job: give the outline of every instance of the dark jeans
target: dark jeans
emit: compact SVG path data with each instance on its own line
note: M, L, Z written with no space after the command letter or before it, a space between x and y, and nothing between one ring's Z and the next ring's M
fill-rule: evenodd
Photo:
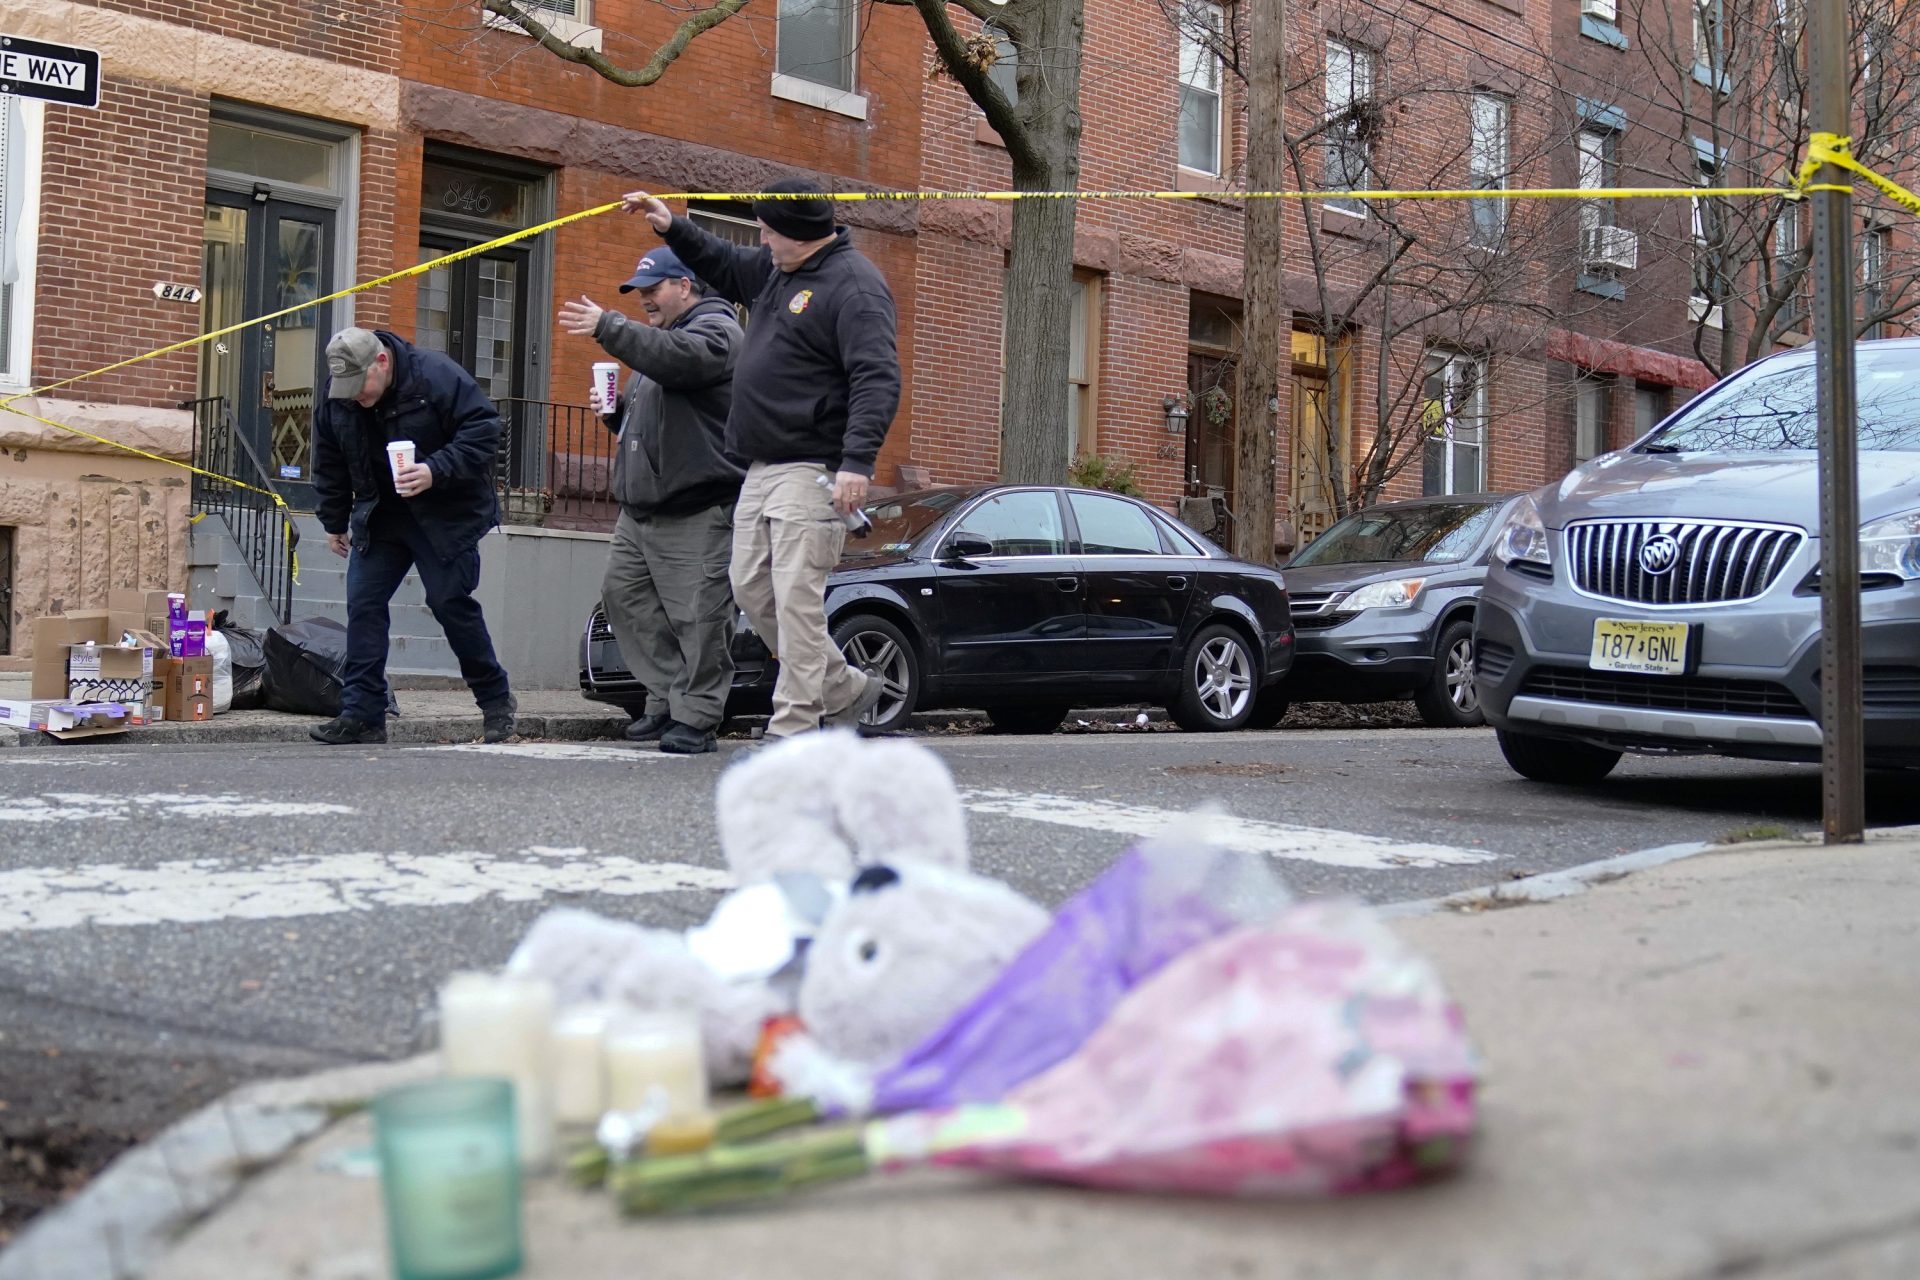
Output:
M409 522L373 532L365 552L355 549L349 557L347 573L348 620L347 657L343 673L342 715L373 725L384 723L390 622L389 605L409 569L418 568L428 606L442 627L477 703L484 709L509 697L508 674L497 660L479 603L471 596L480 578L480 556L476 547L449 561L440 560L418 525Z

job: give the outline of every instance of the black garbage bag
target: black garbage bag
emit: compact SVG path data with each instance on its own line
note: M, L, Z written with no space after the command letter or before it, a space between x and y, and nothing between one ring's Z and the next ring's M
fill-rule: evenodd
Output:
M291 714L331 717L340 715L343 684L342 673L347 656L346 629L342 623L323 617L312 617L270 627L264 640L266 705L271 709ZM386 697L388 715L398 715L397 703L389 684Z
M258 630L236 626L230 623L228 611L220 610L215 613L211 622L211 628L225 636L230 647L232 663L232 710L256 709L265 705L265 684L266 664L264 652L265 633Z

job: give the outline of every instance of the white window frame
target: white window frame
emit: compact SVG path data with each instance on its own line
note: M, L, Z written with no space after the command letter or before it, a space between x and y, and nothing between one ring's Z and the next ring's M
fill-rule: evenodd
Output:
M1859 250L1861 314L1863 320L1872 313L1876 306L1875 297L1884 294L1887 279L1891 241L1889 228L1868 223L1861 232ZM1885 336L1885 323L1881 322L1864 328L1860 336L1868 340Z
M1607 452L1608 429L1611 412L1611 378L1582 369L1576 381L1575 404L1574 461L1578 465Z
M6 330L8 338L4 370L0 370L0 390L23 391L31 388L38 242L38 216L41 200L45 107L43 102L8 96L8 116L0 121L0 129L6 129L5 151L6 174L18 176L20 189L4 202L11 213L8 229L12 234L13 262L16 277L6 289L4 302L8 309Z
M1068 413L1065 423L1070 464L1088 452L1098 451L1098 431L1090 429L1097 422L1099 373L1103 333L1103 275L1075 267L1072 278L1069 320ZM1003 270L1000 404L1003 412L1006 399L1006 274ZM1078 361L1073 357L1076 337L1080 348Z
M1705 271L1712 267L1707 224L1707 202L1711 197L1692 196L1689 200L1691 215L1691 251L1689 313L1692 320L1703 321L1710 327L1720 327L1722 323L1722 304L1714 301L1711 294L1703 288ZM1696 187L1717 186L1721 171L1719 166L1696 154Z
M604 32L592 22L594 0L517 0L517 6L548 29L555 37L572 46L599 52L604 50ZM489 11L483 11L484 25L526 36L525 30L508 19Z
M1442 471L1437 495L1484 492L1486 473L1487 429L1490 418L1488 399L1488 361L1483 355L1432 347L1427 354L1428 368L1424 376L1429 379L1437 375L1442 378L1442 399L1430 403L1424 417L1431 419L1434 405L1440 410L1437 420L1424 420L1425 438L1439 437L1442 442ZM1460 486L1459 457L1462 450L1472 450L1475 466L1471 485ZM1459 438L1469 431L1478 432L1474 439Z
M1215 178L1225 174L1227 155L1224 64L1218 50L1225 33L1225 10L1208 0L1188 0L1182 5L1179 26L1179 51L1180 119L1186 118L1190 94L1194 99L1211 98L1214 150L1210 164L1193 164L1183 152L1179 155L1179 168ZM1176 147L1183 140L1176 129Z
M1588 125L1576 132L1577 186L1584 190L1598 190L1616 187L1619 162L1619 130ZM1611 199L1593 199L1580 202L1580 228L1583 233L1615 225L1615 208Z
M1330 36L1325 45L1324 117L1329 120L1374 97L1376 67L1374 50ZM1329 125L1324 172L1330 188L1368 189L1374 186L1374 159L1370 144ZM1355 217L1368 218L1371 213L1363 200L1329 200L1324 206ZM1357 153L1360 158L1357 176L1342 158Z
M858 91L859 77L858 53L860 42L860 8L858 0L795 0L807 4L810 13L830 4L838 4L845 15L844 54L848 80L844 86L823 81L803 73L780 68L780 36L783 25L795 16L776 11L775 34L775 69L770 90L774 97L862 120L868 119L868 98Z
M1469 143L1468 154L1469 186L1476 190L1504 190L1508 187L1511 150L1511 101L1503 95L1476 91L1469 102ZM1503 199L1476 199L1469 202L1472 247L1491 250L1499 247L1507 230L1507 201Z
M1777 286L1782 273L1792 271L1791 261L1798 255L1801 245L1799 213L1800 205L1796 202L1786 202L1775 220L1771 247L1773 276ZM1790 328L1799 328L1809 321L1809 312L1801 289L1797 287L1782 301L1780 315Z

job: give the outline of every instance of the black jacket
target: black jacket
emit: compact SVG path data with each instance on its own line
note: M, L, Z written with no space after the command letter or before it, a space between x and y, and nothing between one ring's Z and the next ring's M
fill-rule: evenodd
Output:
M474 547L499 521L493 473L502 431L498 411L471 376L445 354L418 348L389 332L376 331L393 361L393 385L370 410L350 400L320 399L314 414L315 446L313 476L317 519L328 534L348 532L356 549L368 546L368 521L382 493L397 501L385 449L390 440L411 439L416 445L416 460L427 464L435 483L421 495L403 501L443 560L450 560Z
M743 335L730 303L706 297L666 328L655 328L612 311L604 312L594 335L607 353L635 371L607 424L619 436L614 467L614 495L635 518L685 514L736 501L744 474L743 465L725 450L725 431L736 359Z
M727 433L728 449L749 462L815 462L869 477L902 395L894 300L880 270L852 247L846 228L836 228L834 241L792 273L775 269L769 249L741 247L716 237L678 216L664 237L689 268L726 298L749 305L750 313L737 369Z

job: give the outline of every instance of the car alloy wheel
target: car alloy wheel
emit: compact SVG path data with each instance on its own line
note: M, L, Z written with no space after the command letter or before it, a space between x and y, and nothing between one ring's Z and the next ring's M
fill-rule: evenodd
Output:
M1217 731L1241 728L1253 713L1255 697L1255 662L1243 636L1231 627L1217 623L1202 629L1191 642L1182 661L1180 692L1170 710L1176 722L1189 731Z
M1475 651L1472 620L1457 617L1445 626L1437 643L1431 673L1424 685L1415 691L1415 702L1424 722L1432 727L1461 728L1484 724L1475 680L1474 665Z
M918 657L910 640L893 622L873 615L857 615L835 626L833 636L850 665L883 682L880 700L861 717L861 724L876 732L889 732L905 727L917 702L919 690Z
M1473 647L1471 635L1467 635L1449 647L1444 663L1444 679L1450 702L1462 716L1472 716L1478 712L1478 700L1473 677Z

